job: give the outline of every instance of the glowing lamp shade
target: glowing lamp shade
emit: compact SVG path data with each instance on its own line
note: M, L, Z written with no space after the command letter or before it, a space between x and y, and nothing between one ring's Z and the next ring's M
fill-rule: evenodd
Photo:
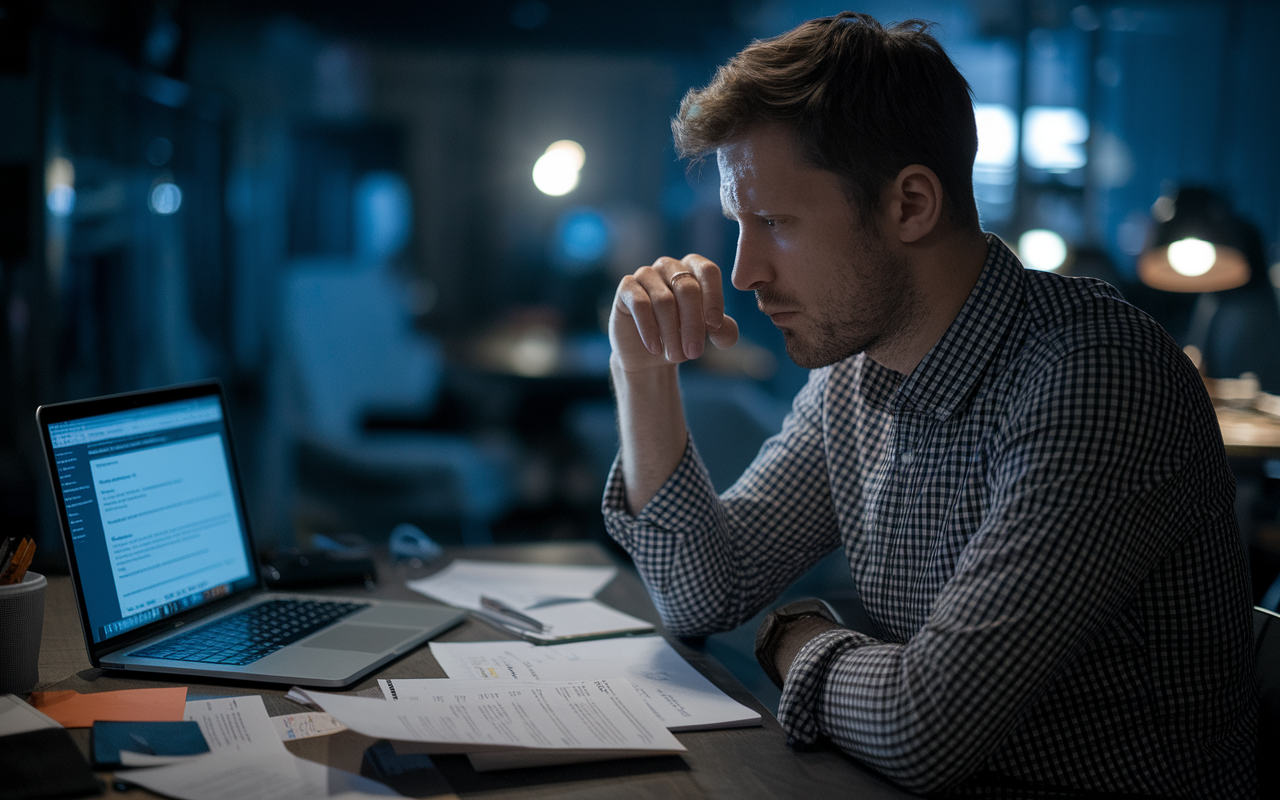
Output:
M572 191L579 184L579 174L585 162L585 152L580 144L571 140L560 140L549 145L543 155L536 161L532 171L533 182L540 191L551 196L562 196Z
M1018 239L1018 254L1025 265L1033 269L1052 272L1057 270L1065 263L1067 255L1067 247L1063 238L1054 231L1042 229L1032 229L1023 233Z
M1153 288L1169 292L1198 293L1224 291L1242 286L1250 280L1250 267L1240 242L1239 223L1221 197L1206 189L1186 186L1173 197L1161 197L1153 206L1152 215L1157 223L1150 245L1140 255L1137 267L1139 280Z
M1139 278L1147 285L1164 291L1190 293L1225 291L1244 285L1250 277L1249 266L1242 252L1233 247L1220 244L1216 245L1194 237L1189 237L1143 252L1138 261Z

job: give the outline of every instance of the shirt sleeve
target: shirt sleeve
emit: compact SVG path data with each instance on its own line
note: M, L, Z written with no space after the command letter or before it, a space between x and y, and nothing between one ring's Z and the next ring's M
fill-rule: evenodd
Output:
M767 440L746 473L721 497L717 496L691 438L678 468L654 497L634 517L627 511L623 475L616 461L608 479L602 508L608 532L632 557L668 629L678 635L702 635L731 629L751 618L822 557L839 545L839 535L828 481L821 426L821 409L827 370L817 370L797 396L779 434Z
M1196 376L1122 347L1094 346L1066 354L1019 397L1010 399L1011 412L994 436L982 472L990 483L991 505L982 525L968 542L924 626L906 643L885 643L851 631L830 631L812 639L800 652L787 676L778 716L793 745L809 744L824 734L842 749L913 791L936 792L953 786L972 774L1087 649L1098 633L1133 599L1158 564L1190 536L1235 536L1226 468L1208 402L1190 383Z

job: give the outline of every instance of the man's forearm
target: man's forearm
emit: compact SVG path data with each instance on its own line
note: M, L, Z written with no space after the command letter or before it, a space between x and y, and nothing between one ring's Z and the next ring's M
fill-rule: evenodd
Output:
M688 436L683 413L679 388L678 369L676 365L634 373L625 372L615 358L610 361L618 412L621 462L629 510L634 514L639 512L666 482L679 464L687 445Z

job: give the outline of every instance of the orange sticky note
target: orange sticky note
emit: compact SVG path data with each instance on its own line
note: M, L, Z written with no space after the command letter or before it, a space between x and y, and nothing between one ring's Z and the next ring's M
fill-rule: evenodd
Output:
M187 687L164 687L100 692L84 694L74 691L33 692L29 699L33 706L67 728L91 727L95 721L180 721L184 719Z

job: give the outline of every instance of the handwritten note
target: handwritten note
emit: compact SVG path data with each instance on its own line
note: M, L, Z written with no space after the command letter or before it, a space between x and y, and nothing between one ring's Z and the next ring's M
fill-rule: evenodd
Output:
M307 712L274 717L270 718L282 741L310 738L327 735L347 730L345 726L328 714L321 712Z

